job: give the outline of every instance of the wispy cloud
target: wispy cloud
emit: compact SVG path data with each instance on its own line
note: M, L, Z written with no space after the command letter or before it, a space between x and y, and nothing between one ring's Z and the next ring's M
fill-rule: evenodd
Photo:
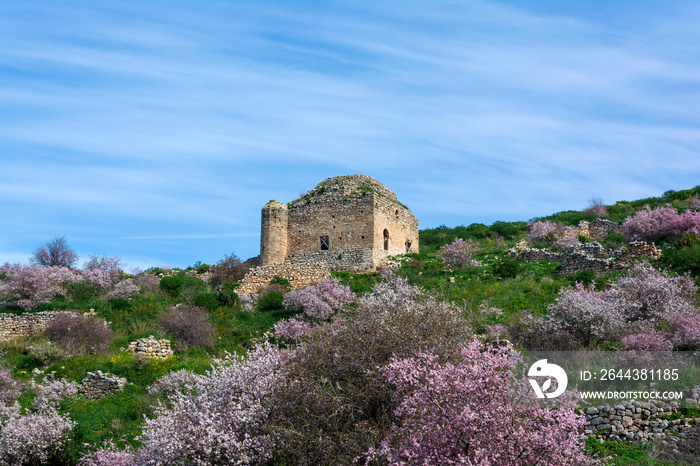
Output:
M700 9L694 2L652 3L602 2L587 8L577 4L500 2L335 2L323 4L296 2L35 2L0 4L0 50L3 85L0 91L0 204L14 224L0 227L12 250L31 250L38 238L64 233L78 239L85 250L158 259L180 265L237 251L242 257L257 254L260 208L268 199L291 200L329 175L367 172L395 190L425 226L532 217L583 205L593 195L608 201L645 197L696 185L700 171L700 53L694 45L700 41L696 26Z

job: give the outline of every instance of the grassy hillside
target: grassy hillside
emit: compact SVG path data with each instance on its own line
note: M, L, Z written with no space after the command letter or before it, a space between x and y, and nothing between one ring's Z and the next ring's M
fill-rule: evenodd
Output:
M202 375L211 367L212 360L231 353L244 355L247 349L260 340L269 338L275 324L300 313L283 307L282 300L287 291L285 280L279 279L252 301L249 297L240 297L234 292L244 269L232 254L214 266L198 263L184 270L152 269L134 276L121 272L115 283L105 288L93 287L87 279L66 284L49 302L32 307L28 312L52 310L93 310L97 318L105 319L113 333L108 346L98 351L71 351L64 343L82 338L80 331L72 331L63 341L64 345L46 346L51 338L45 335L0 342L3 364L24 387L19 402L24 409L30 410L38 391L30 387L48 375L78 383L90 372L99 370L127 378L128 384L123 392L95 401L80 396L62 401L59 411L76 423L63 451L52 453L46 464L76 464L83 454L112 439L120 447L139 447L144 417L153 418L159 402L167 401L163 394L149 392L148 388L165 375L184 369ZM488 340L498 328L519 348L536 348L537 344L550 345L549 349L576 349L588 346L574 335L560 335L560 340L530 333L525 320L548 315L561 290L580 282L601 292L621 278L622 270L598 276L585 271L565 278L557 274L558 262L522 262L511 257L509 250L531 230L526 222L496 222L491 225L475 224L450 228L445 226L420 231L420 254L411 254L395 259L398 265L392 274L457 307L468 325L479 338ZM671 268L669 276L687 273L700 285L700 241L689 234L673 240L665 239L658 244L664 246L662 258L652 262L657 269ZM648 205L655 207L669 204L680 211L698 209L693 202L700 194L700 186L688 190L667 192L661 197L630 202L621 201L607 207L605 218L618 222L631 217ZM631 446L590 440L589 454L618 455L609 464L677 464L651 454L652 446ZM140 360L124 350L130 342L149 336L171 339L176 350L175 355L165 360ZM335 271L334 276L360 297L368 293L387 277L380 273L361 275ZM439 250L458 238L470 241L469 264L463 267L447 265ZM597 218L595 213L568 211L536 219L567 225ZM200 309L205 321L175 322L178 309ZM130 297L119 297L115 292L117 285L127 281L138 288ZM613 338L596 343L596 349L621 349L621 340ZM2 313L19 313L27 310L14 305L10 295L6 294ZM11 273L6 267L0 276L3 283L9 283ZM289 464L285 458L277 456L272 463ZM700 296L696 294L690 298L696 307ZM685 412L689 416L698 416L698 412ZM659 322L660 329L669 323Z

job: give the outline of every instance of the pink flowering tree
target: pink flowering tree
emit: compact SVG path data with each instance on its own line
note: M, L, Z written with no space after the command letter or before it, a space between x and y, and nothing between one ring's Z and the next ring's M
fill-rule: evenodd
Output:
M0 300L19 306L26 310L31 309L41 304L48 303L57 293L59 289L51 278L51 267L31 266L20 264L12 264L6 263L0 269Z
M115 285L113 290L107 295L113 299L124 299L129 300L140 292L140 287L131 279L127 279L119 282Z
M339 279L335 278L323 280L314 285L288 292L284 298L283 305L287 308L292 310L301 311L303 320L315 323L325 321L349 304L355 301L356 295L351 291L349 286L342 285Z
M675 346L687 350L695 350L700 349L700 312L678 313L669 319L669 329L672 335L672 341Z
M84 264L85 278L99 285L104 289L114 285L119 281L119 277L123 266L122 259L115 255L109 257L105 256L99 256L92 254L89 261Z
M457 269L464 269L470 266L476 265L476 261L472 260L473 254L479 249L472 239L466 241L461 238L457 238L451 243L445 245L440 248L440 257L443 262Z
M525 239L531 242L541 241L560 249L567 249L572 246L579 243L578 239L571 228L564 225L554 223L548 220L544 221L536 221L529 224L529 231Z
M70 267L77 263L78 257L74 250L67 243L65 236L57 236L46 242L36 248L30 260L32 264L47 267L53 266Z
M37 386L37 395L33 408L27 411L21 409L18 401L0 403L0 465L45 464L65 447L74 424L68 417L58 412L58 403L64 398L74 396L77 392L77 385L73 382L49 379Z
M678 237L683 233L687 233L700 234L700 212L689 210L679 214L676 209L669 207L659 207L652 210L648 205L642 210L637 212L634 216L629 218L624 222L623 227L625 235L628 241L656 241L666 239L674 239Z
M109 441L100 448L90 453L84 455L80 460L78 464L80 466L133 466L137 465L137 458L133 451L128 450L119 450L113 442Z
M565 287L560 290L556 303L547 308L550 313L547 325L550 330L557 331L566 331L575 336L584 345L595 345L605 340L612 340L618 336L626 321L617 294L611 291L595 291L592 283L587 290L581 283L577 283L575 287Z
M519 359L513 353L503 348L486 349L482 344L475 341L463 347L461 361L456 364L441 363L436 355L425 351L404 359L393 359L386 369L387 378L396 388L402 402L394 412L397 420L391 432L378 449L370 450L369 459L383 459L392 465L420 464L425 465L494 465L510 466L538 464L556 466L587 463L579 437L579 429L585 424L585 417L575 414L576 402L575 394L569 392L554 400L542 401L535 398L526 380L515 378L515 367Z
M283 379L284 359L282 352L275 346L265 344L252 348L246 357L231 356L228 360L219 362L205 375L187 377L180 390L175 390L169 398L170 408L162 404L155 409L156 418L146 420L142 437L143 446L136 452L137 459L136 464L163 465L178 464L261 464L269 460L274 452L272 438L264 431L270 414L272 395Z
M651 330L646 332L633 334L626 336L622 339L622 344L626 350L637 351L671 351L674 345L669 338L669 334L668 333L655 330Z

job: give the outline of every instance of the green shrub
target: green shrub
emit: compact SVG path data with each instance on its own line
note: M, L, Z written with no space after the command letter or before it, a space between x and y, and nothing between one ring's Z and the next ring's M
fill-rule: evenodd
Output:
M80 302L90 301L99 295L100 287L96 284L88 280L83 280L77 282L71 283L67 285L67 294L73 301Z
M192 302L195 306L199 306L207 309L212 311L218 308L219 302L217 294L210 292L200 292L195 294L192 300Z
M626 240L624 234L620 233L612 232L607 235L600 241L603 246L610 249L616 249L621 247L626 244Z
M700 243L688 247L682 248L671 248L663 249L661 259L662 262L676 272L681 273L689 272L697 276L700 276Z
M259 299L257 306L259 311L270 311L279 309L283 309L283 296L282 292L274 291L265 295Z
M131 308L131 301L127 299L121 298L114 298L109 300L109 304L113 309L118 310L127 310Z
M516 237L522 234L526 231L526 222L509 222L497 221L492 224L490 228L492 231L505 238L509 238Z
M521 266L521 262L517 259L509 257L503 257L495 260L491 266L491 270L493 275L497 277L504 278L515 278L520 270Z
M291 284L289 280L283 277L279 276L274 276L270 283L282 286L285 290L289 291L291 288Z
M582 270L566 278L573 283L581 283L585 286L587 286L595 280L595 273L591 270Z
M43 341L32 345L28 349L28 356L37 363L43 366L47 366L61 358L64 354L62 350L55 344L47 341Z
M160 281L159 285L160 289L164 291L174 297L178 296L183 286L184 279L182 275L179 274L177 275L163 277Z

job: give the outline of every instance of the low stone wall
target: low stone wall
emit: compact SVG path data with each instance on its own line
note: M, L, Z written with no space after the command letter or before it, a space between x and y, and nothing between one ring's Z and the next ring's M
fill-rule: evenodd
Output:
M634 259L646 257L656 259L661 256L661 252L652 244L640 241L630 243L627 247L612 251L605 248L596 242L574 245L565 253L556 253L546 249L525 248L521 249L514 248L510 250L511 255L519 259L529 261L540 261L545 260L564 263L557 271L557 275L568 276L584 270L591 270L597 275L603 274L626 267Z
M171 342L166 339L156 340L153 335L152 335L147 338L143 338L131 343L127 349L129 351L135 354L135 356L140 357L157 358L164 359L174 354L171 348Z
M43 331L48 323L57 313L63 311L43 311L45 312L14 314L4 313L0 313L0 341L23 337L28 337L34 335Z
M363 272L376 270L372 249L355 248L341 251L319 251L314 253L293 255L287 258L287 262L302 264L316 263L325 265L330 271L340 271Z
M94 372L88 372L86 377L81 383L78 388L78 392L89 399L99 399L123 390L126 383L126 378L121 378L113 374L103 372L98 370Z
M635 241L637 242L632 242L626 247L618 251L617 256L619 264L623 266L635 259L643 257L658 259L661 257L661 252L655 245L641 241Z
M664 420L660 417L677 412L680 404L676 401L666 402L658 400L652 402L636 401L623 401L616 405L603 405L596 407L591 407L586 410L586 417L587 423L583 433L587 435L592 434L606 439L617 440L647 441L653 438L663 436L673 430L678 432L691 425L691 419ZM700 385L692 388L686 400L691 406L697 407L700 402ZM700 418L694 421L700 422Z
M251 269L245 276L236 290L237 294L255 293L269 284L275 276L279 276L288 279L293 289L310 285L331 277L328 267L325 264L311 261L308 262L287 262L272 264Z
M590 222L584 221L579 222L579 234L586 236L594 240L598 240L604 238L611 233L622 233L623 231L622 225L605 219L598 219Z

